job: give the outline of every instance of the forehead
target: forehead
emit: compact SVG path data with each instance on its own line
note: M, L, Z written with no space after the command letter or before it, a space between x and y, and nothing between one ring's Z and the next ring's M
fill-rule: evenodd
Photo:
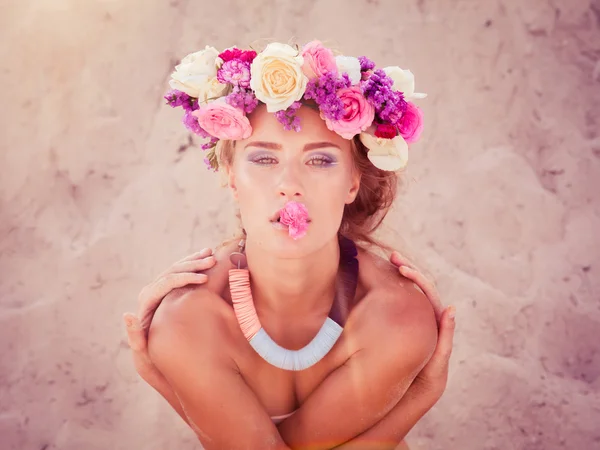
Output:
M336 133L328 129L325 122L320 116L318 111L307 105L303 105L297 110L296 115L300 120L301 131L285 130L284 125L278 121L274 113L268 113L265 105L261 104L255 110L249 117L250 123L252 127L252 134L246 141L257 140L293 145L304 146L305 144L317 141L328 141L338 145L341 149L350 148L351 142L343 138Z

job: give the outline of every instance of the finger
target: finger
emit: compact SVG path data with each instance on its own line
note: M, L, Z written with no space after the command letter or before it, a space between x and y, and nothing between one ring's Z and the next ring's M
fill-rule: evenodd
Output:
M199 271L208 270L216 264L216 259L211 255L205 257L179 261L158 275L157 278L163 277L170 273L191 272L195 272Z
M199 251L187 256L179 261L177 262L182 262L201 258L205 258L212 255L213 253L211 248L203 248L203 249Z
M188 273L177 273L175 274L168 274L160 278L154 283L143 289L138 300L139 305L138 314L143 328L147 328L149 324L148 318L151 317L166 295L173 290L191 284L203 284L207 282L208 276L204 274Z
M137 316L131 313L125 313L123 316L126 328L128 340L128 343L131 349L136 352L144 352L147 347L147 340L146 335L143 329Z
M211 268L216 264L216 260L213 256L209 256L209 257L178 263L173 266L172 267L171 273L192 272L199 272L207 270Z
M407 258L402 255L398 252L397 251L393 251L390 257L390 262L396 266L399 267L403 266L407 266L413 268L414 268L414 264Z
M186 272L184 273L171 273L159 278L153 283L145 287L140 295L139 300L140 308L148 309L155 305L154 309L168 293L177 288L183 287L189 284L202 284L207 282L208 278L207 274L199 274Z
M454 306L450 306L444 310L438 336L438 341L432 359L436 359L436 362L442 370L446 370L452 353L455 328L455 317L456 309Z
M443 306L438 292L433 283L417 270L405 266L401 266L399 270L401 274L412 281L417 284L430 301L434 310L438 324L440 323L443 310Z

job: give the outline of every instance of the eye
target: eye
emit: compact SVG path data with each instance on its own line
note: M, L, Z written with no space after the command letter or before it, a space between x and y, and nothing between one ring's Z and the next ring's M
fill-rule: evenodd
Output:
M314 155L309 161L310 165L317 166L328 166L334 164L336 161L332 158L328 156L324 155Z
M276 159L270 156L262 155L252 158L252 162L261 165L267 165L272 164L277 162Z

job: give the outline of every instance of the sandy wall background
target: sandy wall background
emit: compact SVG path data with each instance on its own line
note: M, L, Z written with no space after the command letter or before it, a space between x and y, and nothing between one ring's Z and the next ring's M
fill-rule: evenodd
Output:
M177 259L229 236L234 224L229 194L204 167L202 154L180 123L180 112L163 105L168 76L177 59L208 44L221 49L263 38L336 41L347 55L369 55L380 66L399 65L414 71L418 90L430 94L422 103L427 127L421 142L413 147L406 187L382 232L393 246L410 249L436 277L445 302L458 305L457 328L449 385L443 398L408 436L413 449L600 449L600 178L600 0L410 0L255 1L25 0L0 2L1 119L0 156L0 449L197 449L193 435L164 401L135 375L126 345L120 314L134 309L139 289Z

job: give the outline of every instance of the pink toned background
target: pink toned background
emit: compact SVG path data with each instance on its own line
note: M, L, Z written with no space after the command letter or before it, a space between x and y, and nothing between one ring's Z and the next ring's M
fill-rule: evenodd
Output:
M457 0L209 1L23 0L1 3L0 24L1 49L0 222L0 449L198 449L193 435L167 405L133 370L121 323L121 313L134 309L139 289L175 260L229 236L235 224L228 192L204 167L202 154L180 123L180 113L162 104L169 73L177 60L209 43L221 49L265 37L303 42L316 38L336 43L346 54L371 56L380 66L397 64L416 73L417 89L430 95L422 104L427 124L422 141L413 147L406 185L382 232L390 244L414 253L436 278L445 302L458 305L455 347L446 394L407 438L413 449L600 449L600 440L600 104L600 0Z

